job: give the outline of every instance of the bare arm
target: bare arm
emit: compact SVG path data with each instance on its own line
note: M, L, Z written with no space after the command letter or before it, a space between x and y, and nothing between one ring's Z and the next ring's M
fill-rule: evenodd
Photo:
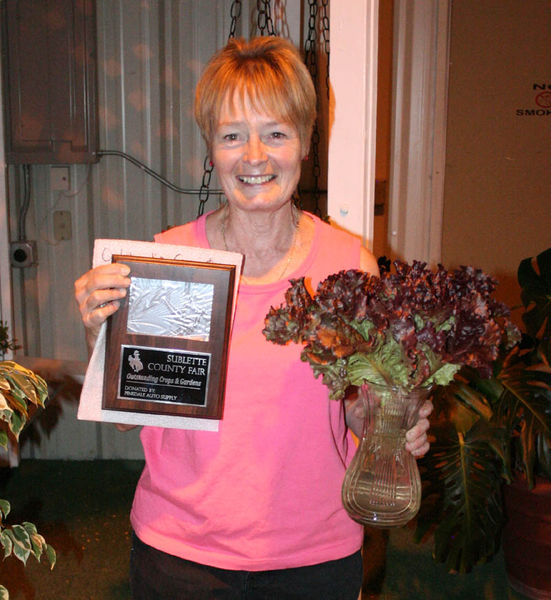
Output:
M372 275L379 276L379 270L376 258L371 252L362 246L360 256L360 269Z

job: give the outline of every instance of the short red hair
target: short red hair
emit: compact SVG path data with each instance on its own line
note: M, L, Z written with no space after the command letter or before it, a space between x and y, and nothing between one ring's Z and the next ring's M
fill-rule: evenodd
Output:
M316 114L316 93L311 77L296 47L289 41L281 37L268 36L254 38L248 42L242 38L230 40L226 46L214 55L205 68L196 88L194 108L195 117L209 150L224 102L241 102L245 105L245 98L249 101L254 109L273 115L293 125L298 132L303 153L307 153Z

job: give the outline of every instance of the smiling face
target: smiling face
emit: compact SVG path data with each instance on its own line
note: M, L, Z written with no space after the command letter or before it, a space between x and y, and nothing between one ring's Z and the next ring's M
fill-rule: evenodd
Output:
M300 165L303 152L298 133L294 126L283 121L279 118L252 107L246 97L244 102L224 102L211 144L211 155L216 166L220 183L230 204L246 210L274 210L289 202L300 178Z

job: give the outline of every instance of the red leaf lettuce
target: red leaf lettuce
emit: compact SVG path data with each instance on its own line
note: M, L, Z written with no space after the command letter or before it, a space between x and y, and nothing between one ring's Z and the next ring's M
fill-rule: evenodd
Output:
M497 282L479 270L467 266L449 272L440 265L433 271L417 260L410 264L396 260L394 272L383 270L379 278L358 270L343 271L329 276L319 284L314 296L309 292L303 278L293 280L285 295L285 302L278 308L272 307L266 317L264 335L268 340L278 344L297 343L303 345L301 359L310 363L316 377L322 376L323 383L329 387L331 399L341 399L350 385L360 385L364 380L410 389L420 386L447 385L462 365L474 367L484 376L489 376L501 347L510 348L520 339L519 331L509 319L509 308L492 298Z

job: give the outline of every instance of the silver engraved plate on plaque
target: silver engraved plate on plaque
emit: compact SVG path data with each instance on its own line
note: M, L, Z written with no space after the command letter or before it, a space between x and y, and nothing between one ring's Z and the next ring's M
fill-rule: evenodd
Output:
M127 332L145 335L176 337L208 342L210 334L212 309L214 293L214 285L207 283L201 283L186 281L171 281L136 277L132 277L129 295L129 305L127 325Z

